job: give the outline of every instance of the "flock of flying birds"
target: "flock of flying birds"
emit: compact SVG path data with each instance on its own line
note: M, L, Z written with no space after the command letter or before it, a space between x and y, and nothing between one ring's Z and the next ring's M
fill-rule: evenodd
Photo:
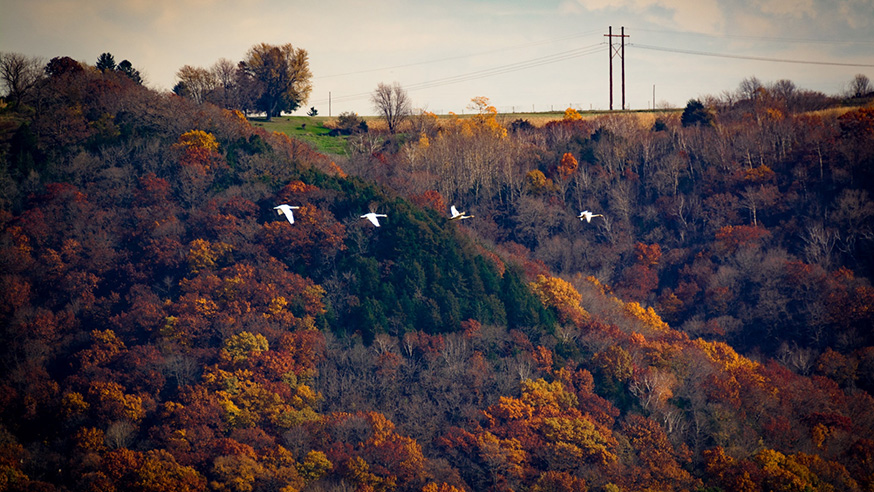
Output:
M293 206L286 204L282 204L274 207L279 215L285 215L290 224L294 224L293 210L301 208L298 206ZM474 215L467 215L466 212L459 212L453 204L450 208L450 215L449 220L460 220L474 218ZM374 212L370 212L359 217L362 219L368 219L375 227L380 227L378 217L387 217L387 214L379 214ZM585 219L587 223L590 223L593 217L603 217L603 214L595 214L585 209L578 217L581 221Z

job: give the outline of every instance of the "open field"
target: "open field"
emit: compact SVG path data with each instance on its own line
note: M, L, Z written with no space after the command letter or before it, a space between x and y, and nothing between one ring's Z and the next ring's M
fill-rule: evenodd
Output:
M319 151L327 154L340 155L346 154L346 137L329 137L331 120L335 122L337 118L300 116L285 116L274 118L269 123L263 118L249 118L253 126L262 127L269 131L283 133L295 138L305 141L313 146Z
M306 116L284 116L274 118L269 122L260 117L250 118L252 125L264 128L269 131L282 133L308 142L321 152L334 155L345 155L347 151L347 144L348 136L329 136L329 132L336 126L337 117L319 116L312 117ZM498 119L502 124L507 125L517 120L525 120L536 127L542 127L551 121L560 120L564 117L564 112L545 112L541 113L503 113L498 115ZM659 114L672 113L682 111L679 109L664 110L615 111L587 111L578 113L585 119L591 119L600 117L610 114L635 116L642 120L644 124L651 125ZM381 117L375 116L361 116L371 130L382 131L386 129L385 124ZM472 113L461 115L438 115L438 120L447 120L454 117L465 118L473 117Z

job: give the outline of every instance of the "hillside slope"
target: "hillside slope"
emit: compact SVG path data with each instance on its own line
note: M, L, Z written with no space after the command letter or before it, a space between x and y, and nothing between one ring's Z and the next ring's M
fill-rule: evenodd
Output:
M557 276L509 243L497 248L462 224L447 221L440 193L406 193L405 189L346 175L334 162L299 141L254 128L240 115L150 91L116 75L84 71L49 78L30 105L6 109L2 115L0 197L0 324L4 344L0 351L0 490L412 490L739 490L868 490L874 482L874 417L870 393L843 383L848 358L834 351L816 376L797 375L775 361L744 358L723 342L694 338L667 325L652 308L622 300L593 276ZM292 225L272 208L281 203L300 205ZM370 210L387 214L379 229L359 217ZM536 189L506 190L518 200L537 194ZM483 119L483 130L504 136L507 131Z

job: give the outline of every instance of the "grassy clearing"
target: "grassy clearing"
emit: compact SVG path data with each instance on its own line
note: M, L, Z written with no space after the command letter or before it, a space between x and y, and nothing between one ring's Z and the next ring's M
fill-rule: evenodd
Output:
M311 144L319 152L331 155L348 155L348 136L329 136L329 132L334 128L337 121L337 117L318 116L314 117L304 116L285 116L274 118L269 122L262 118L250 118L249 120L253 126L261 127L269 131L283 133ZM518 119L526 120L536 127L541 127L550 121L561 120L564 116L564 112L545 112L543 113L514 113L498 114L498 121L506 125ZM615 114L634 115L644 124L651 125L657 116L668 114L679 110L640 110L636 111L615 112ZM371 116L359 117L366 121L372 131L382 132L386 131L386 126L382 118ZM585 119L591 119L610 114L610 111L584 111L579 114ZM474 117L471 115L438 115L438 121L457 117L462 118Z
M317 150L322 153L334 155L347 155L347 138L342 136L334 137L329 135L331 128L325 125L334 119L326 117L291 116L275 117L269 122L262 118L249 118L250 123L254 126L261 127L269 131L287 134L291 137L304 141L310 144Z

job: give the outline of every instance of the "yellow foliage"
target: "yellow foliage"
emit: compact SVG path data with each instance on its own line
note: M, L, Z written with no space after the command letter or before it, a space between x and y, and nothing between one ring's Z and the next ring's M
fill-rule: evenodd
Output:
M765 378L760 372L761 365L760 364L740 355L730 346L722 342L709 342L702 339L696 339L694 343L701 348L711 361L721 366L735 378L742 381L746 384L754 384L760 386L764 386L765 382Z
M811 430L811 435L814 445L818 448L822 449L824 445L826 438L830 435L829 429L827 426L821 423L817 423Z
M257 479L264 474L264 469L257 461L248 456L236 455L229 455L225 456L220 456L214 460L212 474L216 479L210 482L210 488L219 492L250 492L254 489Z
M317 480L324 476L333 468L333 464L329 461L326 455L322 451L311 450L304 459L303 463L298 464L297 468L300 475L308 482Z
M187 260L192 273L197 273L203 269L211 269L215 267L218 260L223 256L233 250L232 246L223 242L211 243L207 240L203 239L195 239L189 245L189 251L187 256Z
M386 491L393 490L396 485L396 477L380 477L370 472L368 463L360 456L356 456L347 460L348 478L358 485L359 489L367 490L365 487L369 487L375 491Z
M524 402L516 398L501 396L498 404L489 408L489 414L497 418L509 420L525 420L530 419L533 414L533 408Z
M218 150L219 146L218 142L212 134L199 130L192 130L182 134L178 140L177 145L184 148L198 148L214 152Z
M540 194L551 191L554 187L553 182L545 176L542 171L536 169L526 173L524 180L526 187L531 193Z
M242 112L238 110L230 110L228 112L231 118L244 125L249 126L248 120Z
M446 128L448 130L469 137L480 135L490 136L499 139L504 139L507 135L507 130L497 121L497 111L495 107L490 105L487 97L476 97L471 99L471 104L467 107L475 112L474 116L470 118L461 118L454 114L450 113L452 117L447 123Z
M68 392L63 395L62 400L62 407L63 411L66 416L71 416L80 414L86 411L89 407L82 394L78 392Z
M666 331L671 328L661 319L652 307L643 308L638 302L630 302L625 304L624 308L626 313L632 317L641 321L647 326L657 331Z
M516 477L521 477L525 471L522 465L526 459L526 454L522 447L520 442L516 439L500 439L490 432L485 432L476 436L476 440L480 455L489 468L496 474L504 474Z
M572 392L566 391L560 380L550 383L541 378L536 380L527 380L522 383L522 401L535 409L539 414L546 415L556 415L564 413L570 409L574 409L578 404L578 399Z
M233 362L239 362L247 359L252 356L256 356L268 350L269 346L267 339L261 334L255 334L245 331L234 335L227 339L221 352L222 357Z
M316 405L322 397L321 394L313 390L307 385L302 384L297 386L295 395L291 399L291 405L298 410L306 407L312 407Z
M744 172L744 180L756 183L760 183L770 181L776 177L776 173L769 167L764 164L751 169L746 169Z
M218 306L215 302L210 299L202 298L197 298L195 301L194 306L197 313L205 317L210 318L214 317L218 312Z
M76 431L74 438L76 450L79 452L101 452L106 449L105 440L105 434L101 429L88 427L83 427Z
M568 107L565 112L563 118L564 121L572 121L581 120L582 116L574 108Z
M137 422L142 419L145 415L142 398L136 395L124 393L123 388L120 384L113 382L103 382L97 381L92 383L89 388L88 395L90 399L113 419L126 419L132 422Z
M765 449L755 455L754 459L761 467L765 475L764 479L766 490L781 491L819 490L819 478L808 467L796 460L794 456L787 456L777 450Z
M530 284L530 288L540 299L545 306L555 309L559 315L559 319L563 322L570 322L578 326L589 319L589 315L580 304L582 296L570 283L560 278L554 277L548 277L544 275L538 275L536 281Z
M432 482L423 487L422 492L465 492L464 489L459 489L451 485L444 483L439 484Z

